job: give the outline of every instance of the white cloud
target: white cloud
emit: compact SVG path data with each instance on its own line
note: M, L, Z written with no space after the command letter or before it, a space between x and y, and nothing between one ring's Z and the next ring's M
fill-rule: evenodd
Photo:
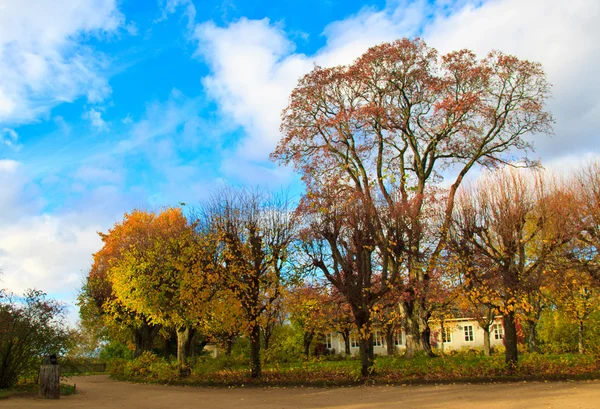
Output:
M34 120L59 103L71 101L83 95L91 102L101 102L111 91L103 74L107 64L104 57L82 44L90 36L105 36L114 33L124 23L124 18L117 8L117 0L63 0L59 3L51 0L29 0L24 2L14 1L4 1L0 3L0 123L19 123Z
M99 249L101 245L100 238L96 232L101 229L100 225L92 223L82 225L73 223L69 219L46 214L39 216L30 216L17 223L2 226L3 233L0 237L0 265L4 273L3 284L15 292L20 293L25 289L34 286L47 292L54 293L75 289L80 284L83 270L90 265L91 255ZM87 259L87 263L81 262Z
M102 111L96 108L92 108L84 113L83 117L90 121L91 125L99 130L108 130L108 124L103 120L102 115Z
M200 41L198 52L208 61L213 74L204 78L203 82L209 95L216 100L222 113L244 128L249 136L238 150L243 160L264 159L268 149L279 139L279 114L287 102L289 92L299 77L310 69L312 65L311 61L303 55L293 54L294 46L286 37L282 30L270 24L268 19L255 21L242 19L226 28L218 27L211 23L202 24L196 28L195 35Z
M232 161L241 172L254 166L254 162L266 160L279 138L280 115L297 80L316 64L326 66L349 63L373 45L403 37L423 36L428 43L443 52L464 48L473 48L482 58L493 49L500 49L523 58L540 61L547 70L549 81L554 84L554 98L549 106L557 120L555 138L534 137L539 152L543 159L549 159L566 153L580 151L598 151L600 147L596 133L600 126L600 85L596 73L600 67L600 50L595 43L600 36L600 27L595 23L599 16L600 3L595 0L576 0L569 2L538 0L453 0L440 1L433 5L423 0L413 1L390 1L384 9L364 8L360 12L341 21L331 23L322 31L327 43L311 56L296 52L294 43L280 25L272 24L268 19L256 20L241 19L222 28L209 21L198 25L193 36L198 42L197 54L207 62L212 72L202 80L207 92L217 103L224 117L243 128L246 136L239 145Z
M155 22L159 22L167 19L169 15L175 13L178 8L185 8L183 13L187 20L188 27L192 27L196 14L196 10L192 0L160 0L159 4L161 11L161 15Z
M600 81L596 80L600 65L600 49L596 41L600 36L600 26L596 23L600 17L600 2L593 0L552 1L544 0L494 0L477 7L478 2L470 1L457 12L449 16L436 18L424 31L425 39L443 53L460 48L471 48L481 56L496 48L524 59L541 62L553 87L553 97L548 106L556 117L555 138L534 137L536 149L542 157L547 159L569 153L578 152L600 151L600 140L598 132L600 128Z
M0 269L3 273L0 277L0 286L16 293L21 293L28 288L38 288L54 296L67 297L74 297L91 262L91 255L101 248L101 240L96 232L106 231L131 203L120 193L116 187L105 183L84 192L85 196L76 203L67 204L64 210L59 212L48 212L37 183L27 177L28 169L26 165L15 161L0 160ZM116 176L91 168L82 168L78 173L79 180L110 181Z
M18 135L17 132L10 128L4 128L0 133L0 145L4 145L10 147L15 147L18 139Z

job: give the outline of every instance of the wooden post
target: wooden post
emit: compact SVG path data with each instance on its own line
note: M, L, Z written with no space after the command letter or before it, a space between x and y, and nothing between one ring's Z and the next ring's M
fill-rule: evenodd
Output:
M56 356L54 355L46 359L40 369L39 382L40 387L39 392L40 397L51 399L60 399L60 368L56 360Z

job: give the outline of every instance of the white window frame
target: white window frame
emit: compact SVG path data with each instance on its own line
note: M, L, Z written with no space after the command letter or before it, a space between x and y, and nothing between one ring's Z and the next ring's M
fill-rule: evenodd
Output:
M350 334L350 344L351 348L359 348L359 339L356 333L352 332Z
M441 335L441 339L443 343L451 343L452 341L452 333L453 331L448 327L444 327Z
M331 350L333 347L333 335L332 333L328 333L325 337L325 345L327 349Z
M397 346L401 346L403 345L402 340L402 333L403 332L399 331L394 334L394 345Z
M465 342L473 342L474 340L474 330L473 325L466 325L464 326Z
M376 347L382 347L383 345L383 338L380 332L378 331L374 331L373 334L373 346Z
M502 324L496 323L492 325L492 330L494 334L494 339L497 340L502 340L504 337L504 329Z

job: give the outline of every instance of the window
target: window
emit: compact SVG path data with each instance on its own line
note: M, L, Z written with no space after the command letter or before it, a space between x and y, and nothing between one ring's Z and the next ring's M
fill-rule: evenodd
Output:
M448 343L452 342L452 332L450 328L446 327L444 327L442 333L442 342L444 343Z
M325 340L325 345L327 349L332 349L333 347L333 335L334 334L330 333L326 335Z
M474 340L473 330L473 326L471 325L466 325L468 326L464 326L465 336L465 341L469 342Z
M500 324L493 324L492 326L492 330L494 335L494 339L497 340L502 340L504 336L504 330L502 325Z
M350 338L350 344L351 348L358 348L359 346L359 341L356 333L351 333Z
M402 344L402 333L400 332L396 332L394 336L394 342L396 346L401 346Z
M375 331L373 334L373 346L379 347L383 346L383 339L380 332L379 331Z

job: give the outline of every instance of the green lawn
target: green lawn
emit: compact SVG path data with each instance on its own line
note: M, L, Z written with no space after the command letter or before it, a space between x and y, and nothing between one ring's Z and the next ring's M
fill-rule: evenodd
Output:
M23 383L25 384L20 384L10 389L0 389L0 399L4 399L8 398L12 396L23 395L36 395L39 389L39 385L35 383ZM68 396L76 393L76 389L75 385L65 384L67 383L61 383L60 388L60 392L61 396Z
M393 384L443 382L478 382L543 379L583 379L600 378L600 360L597 356L568 354L556 355L526 354L521 356L519 364L514 373L508 374L502 354L487 357L470 353L464 353L451 356L407 358L399 357L377 357L373 375L366 378L360 376L360 362L354 359L344 360L315 359L288 363L266 363L263 367L263 376L260 380L250 379L247 359L226 357L200 359L190 365L191 375L181 378L176 363L148 354L132 361L116 360L110 366L112 376L118 379L160 383L226 386L257 385L299 385L322 386L347 385L364 383Z

